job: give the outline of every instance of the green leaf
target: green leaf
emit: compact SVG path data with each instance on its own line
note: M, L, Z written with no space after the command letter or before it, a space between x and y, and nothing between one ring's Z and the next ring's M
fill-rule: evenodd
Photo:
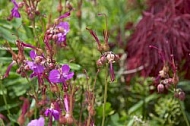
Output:
M131 114L135 112L140 109L143 105L143 100L141 100L138 102L129 109L128 113ZM151 94L153 95L149 95L149 96L145 98L145 103L147 103L154 99L158 98L158 95L156 94Z
M73 70L80 70L81 68L82 67L78 64L73 63L69 63L70 68Z
M105 110L105 114L106 116L111 115L115 112L114 111L111 107L111 103L107 102L106 101ZM103 113L103 104L101 107L100 105L97 109L97 111L98 115L102 117Z

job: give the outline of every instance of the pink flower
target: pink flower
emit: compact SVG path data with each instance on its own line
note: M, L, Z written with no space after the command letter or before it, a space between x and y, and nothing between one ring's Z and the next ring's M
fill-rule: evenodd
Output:
M43 118L42 116L38 119L37 119L30 121L30 123L26 126L44 126L45 122L44 116Z

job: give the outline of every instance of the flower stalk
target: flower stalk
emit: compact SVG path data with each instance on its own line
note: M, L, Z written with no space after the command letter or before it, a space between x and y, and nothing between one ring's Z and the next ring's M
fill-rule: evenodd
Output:
M108 81L108 64L106 64L105 73L105 83L104 96L103 110L102 126L106 126L104 125L105 123L106 110L105 112L106 107L107 95Z

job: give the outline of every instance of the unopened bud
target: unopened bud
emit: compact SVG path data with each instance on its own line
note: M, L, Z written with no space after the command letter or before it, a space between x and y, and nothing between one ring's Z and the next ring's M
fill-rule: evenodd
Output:
M115 54L114 61L118 61L120 59L119 55Z
M43 50L39 48L36 49L36 54L38 55L42 55L43 54Z
M59 92L58 86L56 85L51 85L50 88L51 92Z
M62 12L63 8L63 7L60 3L57 8L58 13L59 12Z
M55 42L58 38L58 36L57 35L53 35L52 38Z
M23 126L25 122L25 118L23 114L21 114L18 119L17 122L18 122L20 126Z
M33 13L30 13L28 16L29 19L32 20L36 17L35 16Z
M42 62L42 57L40 56L36 56L34 62L38 64Z
M68 125L70 125L74 123L74 121L73 117L69 116L70 117L66 117L66 121Z
M18 5L19 8L22 8L24 6L24 2L19 2Z
M27 65L25 65L24 68L24 70L30 70L30 67Z
M64 124L68 123L67 122L67 121L64 115L61 115L59 118L59 123Z
M103 64L99 58L96 63L96 64L98 67L102 67L103 65Z
M105 56L101 56L100 61L103 63L101 64L105 64L107 62L107 58Z
M179 94L179 98L182 102L185 98L185 93L182 91L180 91Z
M20 74L21 73L21 69L19 67L16 71L16 73Z
M164 91L164 85L162 84L158 84L157 89L158 92L161 93Z
M39 16L40 15L40 11L36 10L35 13L35 15Z

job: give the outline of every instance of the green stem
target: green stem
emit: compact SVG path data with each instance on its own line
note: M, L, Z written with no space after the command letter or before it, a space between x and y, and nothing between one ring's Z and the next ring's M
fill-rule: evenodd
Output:
M180 103L181 110L185 121L187 126L190 126L188 119L186 115L185 110L181 101L179 101Z
M8 114L11 115L8 104L7 105L7 100L5 95L4 92L4 88L2 84L2 80L0 86L0 87L2 90L3 99L7 110Z
M2 83L3 85L2 80L0 80L0 89L2 89L2 92L3 98L6 108L7 111L9 116L11 115L7 101L6 97L4 93L4 85L3 87ZM12 125L14 126L14 123L12 121L11 124Z
M107 98L107 94L108 80L107 82L108 76L108 64L106 64L106 67L105 72L106 70L105 76L106 74L105 83L104 96L103 112L103 117L102 122L102 126L104 126L105 120L105 113L106 115L105 111Z

